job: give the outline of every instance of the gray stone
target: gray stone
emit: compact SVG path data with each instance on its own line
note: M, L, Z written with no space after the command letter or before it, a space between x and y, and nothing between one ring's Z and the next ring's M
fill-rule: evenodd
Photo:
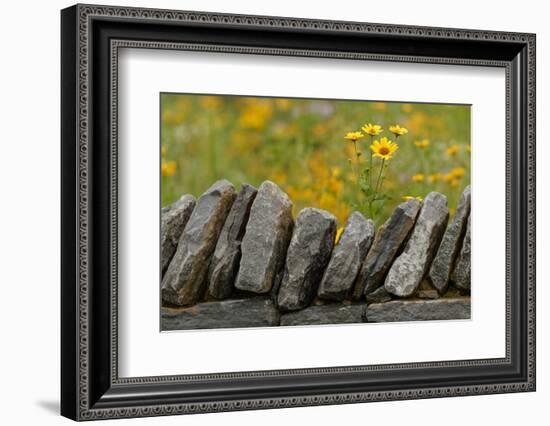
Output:
M414 199L402 203L396 208L389 219L379 228L371 248L366 257L362 265L353 293L353 298L357 300L361 298L363 294L367 295L375 290L384 284L384 279L392 263L399 251L403 246L413 227L421 206L420 202Z
M182 234L175 254L162 280L162 299L169 303L184 306L196 303L205 292L206 277L211 257L216 245L221 230L235 197L235 191L233 185L225 179L215 183L199 198L188 222Z
M432 290L419 290L416 295L417 298L424 299L436 299L440 297L440 295L438 291L434 289L430 289Z
M309 305L315 296L324 271L329 261L334 244L336 229L336 218L331 214L323 210L314 208L305 208L299 213L288 251L283 277L280 287L277 300L279 309L287 311L302 309Z
M467 295L468 292L464 291L465 290L460 289L453 285L449 285L447 292L441 297L449 298L458 297L462 296Z
M367 303L382 303L387 302L392 300L391 294L387 292L384 286L381 286L377 288L377 289L370 293L366 295L366 299Z
M256 298L229 300L199 303L191 307L174 309L165 307L161 309L161 331L199 329L228 328L258 327L278 326L280 316L274 305L269 299L261 297Z
M188 195L183 195L183 196L171 204L170 204L166 206L161 209L161 214L163 215L167 213L171 210L175 208L179 208L182 204L186 204L187 202L186 197L188 197Z
M325 299L332 300L342 300L349 296L351 292L363 261L372 243L375 232L375 227L372 220L366 220L360 212L354 212L349 217L343 231L337 244L333 251L332 255L319 287L318 296Z
M466 229L466 224L470 213L471 197L470 185L463 192L460 199L454 216L452 221L446 230L436 255L430 268L429 277L434 286L440 294L444 294L448 287L451 272L459 252Z
M235 284L236 289L258 293L269 293L278 274L283 267L294 224L292 216L292 203L288 197L277 185L270 181L265 181L260 186L251 208L250 216L241 245L241 260Z
M211 260L208 275L208 291L211 296L217 299L225 299L232 293L234 280L237 273L241 256L241 242L244 235L249 216L252 203L256 197L257 191L253 186L247 184L243 184L233 204L225 222L217 242L216 247Z
M177 249L178 242L196 204L195 198L191 195L184 195L177 201L162 210L161 219L161 273L164 274Z
M460 252L458 256L454 270L453 270L451 278L456 287L462 290L470 290L471 256L471 234L470 217L468 217L466 232Z
M345 305L339 303L316 306L311 306L300 311L292 312L281 315L280 326L312 325L354 323L361 323L364 305Z
M429 280L425 279L420 283L420 284L415 295L416 298L423 299L436 299L440 297L440 294L430 282Z
M430 320L445 320L470 319L471 306L469 297L464 297L460 298L441 298L434 300L395 300L390 302L370 304L365 310L365 320L368 322L384 322L407 321Z
M385 287L388 292L399 297L406 297L412 295L417 289L428 269L440 242L448 220L449 212L447 204L447 199L443 194L432 192L426 196L411 235L403 252L396 259L392 265L385 280Z
M276 307L278 302L278 300L277 302L278 296L278 294L283 277L284 273L284 265L279 271L274 278L272 287L269 293L271 299L275 305Z

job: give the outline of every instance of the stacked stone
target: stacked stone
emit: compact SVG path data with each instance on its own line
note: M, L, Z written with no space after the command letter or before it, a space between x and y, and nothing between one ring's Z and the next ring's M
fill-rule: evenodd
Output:
M384 284L386 291L398 297L407 297L412 295L416 292L426 273L442 238L449 215L446 196L436 192L431 192L426 196L411 234L403 251L394 261L390 268Z
M463 191L453 219L451 223L447 228L429 272L429 278L434 287L440 294L444 294L447 290L451 278L459 288L469 289L469 275L470 267L469 258L470 234L469 230L471 201L471 194L470 185ZM457 257L461 258L457 263ZM465 276L466 268L468 276Z
M242 255L239 269L235 284L237 289L258 294L268 294L277 282L284 266L288 247L294 226L292 211L293 204L285 193L273 182L265 181L260 186L256 197L251 207L250 216L242 242L241 247Z
M180 237L194 209L196 203L195 198L191 195L184 195L177 201L171 205L164 208L162 212L161 225L161 274L164 275L176 251Z
M171 304L183 306L195 304L202 296L205 290L206 278L211 258L217 243L219 235L236 195L233 185L225 179L215 183L199 198L194 209L184 228L178 243L176 251L162 279L161 292L163 300Z
M413 199L402 203L398 206L390 217L380 228L373 243L372 247L363 261L353 294L353 299L358 300L365 296L368 298L372 293L374 300L385 299L391 296L384 290L380 288L384 284L384 280L389 269L398 253L405 244L412 229L415 224L417 216L421 206L419 200Z
M208 277L208 291L210 296L217 299L226 299L233 293L233 284L238 270L241 257L241 243L244 236L250 213L251 207L257 193L257 189L252 186L247 184L243 184L233 204L222 229L215 248L209 268Z
M337 245L335 239L337 224L334 215L320 209L306 208L300 211L295 222L292 213L293 203L274 182L265 181L257 189L244 183L237 194L229 181L218 181L197 200L188 195L163 210L161 223L162 329L212 328L320 324L462 318L469 318L469 298L464 296L470 289L470 187L465 189L451 223L447 226L449 214L446 197L436 192L429 193L423 202L412 200L401 203L376 233L373 222L356 211L349 216Z
M331 256L336 232L336 219L332 214L319 209L307 208L302 210L298 216L295 229L289 247L282 280L277 298L278 307L284 311L294 311L303 309L311 304L317 292L317 288Z
M350 215L332 255L320 285L318 293L320 298L330 300L341 301L349 297L357 278L361 265L371 246L375 232L375 227L372 220L366 220L361 213L355 212Z

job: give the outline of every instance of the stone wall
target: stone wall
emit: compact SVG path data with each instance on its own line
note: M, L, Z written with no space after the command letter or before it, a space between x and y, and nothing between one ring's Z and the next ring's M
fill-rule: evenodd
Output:
M314 208L304 208L294 220L292 213L292 201L275 183L266 180L258 189L244 183L238 193L230 182L223 180L217 182L196 200L189 194L162 210L161 239L161 262L162 330L169 330L400 321L462 319L470 319L470 186L464 190L454 215L450 221L446 197L438 192L429 193L422 202L412 199L401 203L377 231L373 222L357 211L351 214L336 244L336 219L330 212Z

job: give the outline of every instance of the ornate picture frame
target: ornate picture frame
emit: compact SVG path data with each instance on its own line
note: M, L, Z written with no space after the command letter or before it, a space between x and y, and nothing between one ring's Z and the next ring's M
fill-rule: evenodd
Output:
M530 391L535 391L535 34L345 22L87 5L77 5L61 11L62 93L61 148L62 178L61 387L61 414L75 420L86 420L365 402ZM355 366L329 366L318 368L143 377L119 377L117 294L118 224L117 123L118 49L127 47L139 49L187 50L232 53L435 64L498 67L506 72L506 177L506 253L506 356L502 358Z

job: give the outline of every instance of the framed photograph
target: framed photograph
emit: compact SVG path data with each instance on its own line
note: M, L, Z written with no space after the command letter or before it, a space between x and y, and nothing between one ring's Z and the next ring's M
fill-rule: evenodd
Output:
M62 87L62 343L61 412L75 420L149 416L530 391L535 391L535 34L84 5L76 5L61 11Z

